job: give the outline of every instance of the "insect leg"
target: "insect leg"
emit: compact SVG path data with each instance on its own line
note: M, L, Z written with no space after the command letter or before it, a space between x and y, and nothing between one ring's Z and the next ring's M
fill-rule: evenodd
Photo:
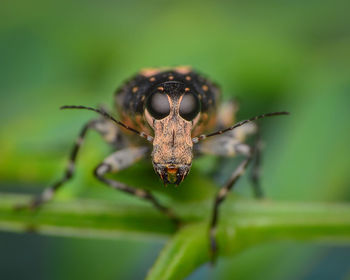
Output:
M238 102L235 100L231 100L222 104L219 109L217 114L217 127L219 128L223 128L228 127L234 123L235 123L236 119L235 119L239 106Z
M256 198L263 198L263 192L260 183L260 172L261 156L262 144L259 127L256 124L250 123L244 126L240 127L235 130L229 132L216 138L209 139L205 142L201 142L196 145L196 151L197 151L203 154L208 154L220 156L225 157L234 157L238 155L243 155L247 157L253 157L253 164L252 171L250 177L252 183L253 193ZM251 146L245 143L245 139L251 134L255 134L255 143Z
M28 208L33 209L37 208L46 202L52 199L57 190L60 188L68 181L72 178L74 174L76 161L78 153L83 143L88 131L91 129L98 131L105 139L108 142L113 143L114 139L110 134L116 131L113 130L107 133L111 121L101 119L90 121L83 126L77 139L71 151L69 160L65 171L61 179L57 181L47 188L39 195L35 197L29 204L20 205L16 206L16 209Z
M142 189L129 186L121 182L116 181L105 177L106 174L111 173L115 173L130 166L139 160L145 157L149 152L149 147L133 147L121 150L114 153L105 159L102 163L97 166L94 173L97 178L98 179L110 187L151 202L157 209L169 217L173 221L179 225L180 221L171 210L160 203L149 191Z
M251 123L244 126L240 127L235 130L229 132L216 138L209 139L206 141L195 144L195 150L202 154L208 154L226 157L233 157L238 155L251 156L252 150L249 145L244 143L247 136L255 134L257 129L255 124Z
M264 194L261 186L260 179L261 162L262 144L261 135L259 127L257 127L256 136L254 146L252 150L252 158L253 156L252 168L250 176L250 181L251 179L254 195L255 197L260 199L264 197Z
M214 205L210 225L209 235L210 241L210 246L212 262L214 262L217 255L218 247L216 240L216 229L218 221L219 215L219 207L226 197L229 192L234 186L235 184L244 172L250 161L252 157L249 157L244 160L239 165L232 174L225 186L221 188L216 197L214 201Z

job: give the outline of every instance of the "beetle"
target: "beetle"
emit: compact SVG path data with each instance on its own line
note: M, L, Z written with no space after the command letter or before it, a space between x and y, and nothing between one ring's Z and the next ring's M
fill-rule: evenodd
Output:
M115 96L115 106L120 118L118 120L109 113L102 109L83 106L64 106L60 109L83 109L97 112L102 118L92 120L84 125L72 149L68 166L63 177L48 188L40 195L33 199L28 207L36 208L52 198L57 190L73 176L78 152L89 130L95 130L103 137L105 141L114 147L115 151L96 167L94 173L97 179L111 188L125 192L148 201L177 224L181 221L172 210L165 206L149 191L133 187L106 177L107 173L115 173L130 166L140 160L150 156L155 171L164 183L179 185L189 173L194 155L207 154L230 157L243 154L244 159L235 170L226 184L220 189L215 198L209 233L210 239L210 250L214 256L218 250L215 238L219 206L252 160L256 158L256 164L259 160L259 136L254 146L246 144L245 140L248 135L254 134L258 135L258 130L254 121L262 118L288 114L288 112L277 112L260 115L237 123L232 125L237 107L235 102L224 103L219 109L220 91L218 85L186 66L172 68L150 68L142 70L117 90ZM258 182L258 163L253 170L254 191L257 197L262 196L261 188ZM223 135L219 137L212 136Z

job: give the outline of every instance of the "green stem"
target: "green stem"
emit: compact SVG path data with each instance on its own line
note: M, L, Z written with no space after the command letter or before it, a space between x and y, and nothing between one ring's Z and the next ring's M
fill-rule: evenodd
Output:
M33 231L44 234L104 238L119 238L121 234L128 237L147 238L172 237L164 249L149 274L147 279L182 279L200 265L209 260L208 247L208 219L212 206L212 201L207 201L174 205L176 211L184 221L184 225L178 230L169 220L146 203L141 203L133 205L122 201L112 202L79 199L69 202L51 202L38 211L33 212L28 210L14 211L14 206L25 202L29 200L29 196L0 194L0 230L18 232ZM234 255L247 248L263 242L282 240L299 240L322 241L334 244L340 242L350 243L350 205L338 204L273 202L237 199L230 196L221 209L217 237L220 255Z
M227 212L222 211L220 225L217 235L220 255L235 255L242 251L259 243L284 240L302 241L320 241L335 244L343 243L350 244L350 205L310 203L276 203L251 201L237 202L225 206ZM183 279L202 264L209 261L208 223L199 222L191 224L183 228L168 242L148 275L147 280L154 280Z
M121 200L117 203L111 203L108 201L102 201L79 199L72 201L56 201L48 203L41 208L34 211L28 209L18 210L14 210L16 205L22 205L29 202L32 197L25 195L0 194L0 230L14 232L24 232L28 231L59 236L73 236L103 238L117 238L121 236L125 237L150 238L168 237L176 230L175 226L152 208L145 206L127 204Z

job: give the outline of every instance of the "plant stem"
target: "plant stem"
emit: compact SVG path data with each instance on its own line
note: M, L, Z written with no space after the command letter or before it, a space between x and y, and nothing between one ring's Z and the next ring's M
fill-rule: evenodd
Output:
M113 237L125 233L129 236L133 233L146 237L171 236L176 230L175 226L163 216L146 203L135 205L121 201L116 202L81 199L76 199L69 201L50 202L41 209L34 211L27 210L15 211L13 206L30 201L30 195L0 194L0 230L23 232L29 230L37 232L78 236L105 237L103 236ZM238 228L249 232L252 228L266 233L265 240L269 236L273 239L278 237L309 238L327 238L338 239L350 237L350 205L317 203L304 203L272 202L237 199L230 197L221 209L220 232L225 232L229 239L231 227ZM186 223L206 220L211 210L211 200L197 203L176 204L175 209Z
M146 203L131 204L121 201L116 202L78 199L67 202L50 202L41 209L34 212L29 210L15 211L13 206L30 201L30 197L25 195L0 194L0 230L18 232L32 231L44 234L99 238L116 238L125 237L166 239L173 236L165 247L149 274L147 279L182 279L197 267L209 260L208 241L208 218L212 208L212 201L206 200L201 202L180 204L176 202L173 206L184 222L183 226L178 230L169 220ZM339 204L275 202L237 199L231 195L220 210L220 218L217 236L220 255L234 255L247 248L263 242L283 240L299 240L324 241L333 244L341 242L350 243L350 205Z

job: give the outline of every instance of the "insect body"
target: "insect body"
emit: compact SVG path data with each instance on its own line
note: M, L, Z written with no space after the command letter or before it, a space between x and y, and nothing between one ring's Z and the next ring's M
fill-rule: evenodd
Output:
M149 201L159 210L170 217L174 222L179 223L179 218L168 208L159 202L157 198L148 191L130 186L120 182L107 178L105 174L117 172L130 166L141 159L151 156L154 169L164 183L169 183L179 185L189 173L194 154L212 154L222 156L244 155L245 159L232 174L231 178L224 187L220 189L214 201L214 208L210 226L211 249L214 254L217 249L215 238L215 230L218 219L218 212L219 206L252 159L259 156L259 149L245 143L246 136L256 133L256 127L252 121L269 116L288 114L287 112L280 112L265 114L231 125L236 108L235 103L229 103L218 109L220 94L219 88L212 82L187 67L179 67L167 69L147 69L142 71L118 90L115 96L115 103L120 120L116 119L104 110L81 106L63 106L62 109L86 109L99 113L103 118L91 120L83 128L72 150L68 167L62 179L58 181L48 188L30 204L30 208L35 208L52 198L55 192L68 180L73 176L76 158L88 130L94 130L101 134L105 141L114 147L115 151L97 166L94 173L96 178L110 187L130 194ZM262 194L257 179L258 168L256 164L254 176L256 195ZM219 137L210 137L223 134ZM208 133L213 130L217 131Z
M152 162L155 170L159 175L165 184L170 183L180 184L184 180L190 169L193 157L193 150L192 133L202 133L205 128L208 129L209 116L214 120L216 111L216 104L219 97L219 90L214 84L187 68L182 67L177 69L165 70L147 70L142 72L129 82L116 93L116 105L118 112L121 112L122 121L137 129L154 135L152 157Z

